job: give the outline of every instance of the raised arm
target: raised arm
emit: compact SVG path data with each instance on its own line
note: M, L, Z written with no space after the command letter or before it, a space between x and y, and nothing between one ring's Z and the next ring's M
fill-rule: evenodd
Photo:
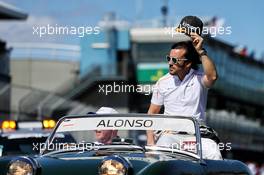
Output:
M196 50L200 56L200 60L201 60L205 76L204 74L204 76L202 80L204 84L207 88L211 88L214 84L216 81L218 77L216 68L213 62L207 55L202 47L203 43L203 38L197 34L195 33L191 33L191 38L192 36L194 47L195 45Z

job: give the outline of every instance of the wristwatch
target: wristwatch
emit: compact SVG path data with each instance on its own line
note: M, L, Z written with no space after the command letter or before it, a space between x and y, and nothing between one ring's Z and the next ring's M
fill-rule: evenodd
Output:
M207 55L207 51L203 48L200 50L202 50L199 54L200 57L204 56L202 55Z

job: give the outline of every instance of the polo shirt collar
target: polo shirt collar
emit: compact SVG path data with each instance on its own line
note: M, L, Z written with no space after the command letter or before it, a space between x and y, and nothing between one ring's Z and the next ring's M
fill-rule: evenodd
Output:
M189 74L186 74L183 80L181 81L177 75L173 75L173 77L175 84L185 83L185 82L189 80L192 75L193 75L194 71L193 69L189 69L191 70L187 73Z

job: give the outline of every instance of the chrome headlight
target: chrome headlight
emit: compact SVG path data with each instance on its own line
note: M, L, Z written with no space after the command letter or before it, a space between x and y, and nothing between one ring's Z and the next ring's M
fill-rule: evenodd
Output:
M20 157L11 161L8 167L8 171L7 175L34 175L36 172L37 167L35 162L31 159L27 157Z
M108 156L110 157L106 157L102 162L99 168L99 175L126 175L130 174L131 169L132 170L130 162L128 162L125 158L118 156Z

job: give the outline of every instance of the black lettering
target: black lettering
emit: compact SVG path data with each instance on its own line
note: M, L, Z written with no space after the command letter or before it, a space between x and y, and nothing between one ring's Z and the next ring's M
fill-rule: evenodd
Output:
M115 127L122 127L124 123L124 121L120 119L119 119L115 121L115 124L114 125L115 125ZM118 122L120 123L118 126ZM120 122L121 122L121 123Z
M134 126L136 127L142 127L143 123L142 125L143 120L136 120L136 124L138 124Z
M129 126L132 127L134 126L135 120L132 120L130 124L130 121L128 120L125 121L125 126L127 126L127 122Z
M147 120L144 122L144 126L147 127L151 127L153 125L153 121L151 120Z
M105 122L106 121L102 120L97 124L97 126L98 128L101 124L104 128L105 126Z
M110 120L108 120L107 125L107 127L113 127L113 125L110 125Z
M141 126L148 127L152 127L153 123L153 121L151 120L141 120L143 119L135 120L125 120L119 119L117 120L113 123L111 123L111 120L107 120L107 122L104 120L100 120L100 121L97 125L97 127L143 127Z

